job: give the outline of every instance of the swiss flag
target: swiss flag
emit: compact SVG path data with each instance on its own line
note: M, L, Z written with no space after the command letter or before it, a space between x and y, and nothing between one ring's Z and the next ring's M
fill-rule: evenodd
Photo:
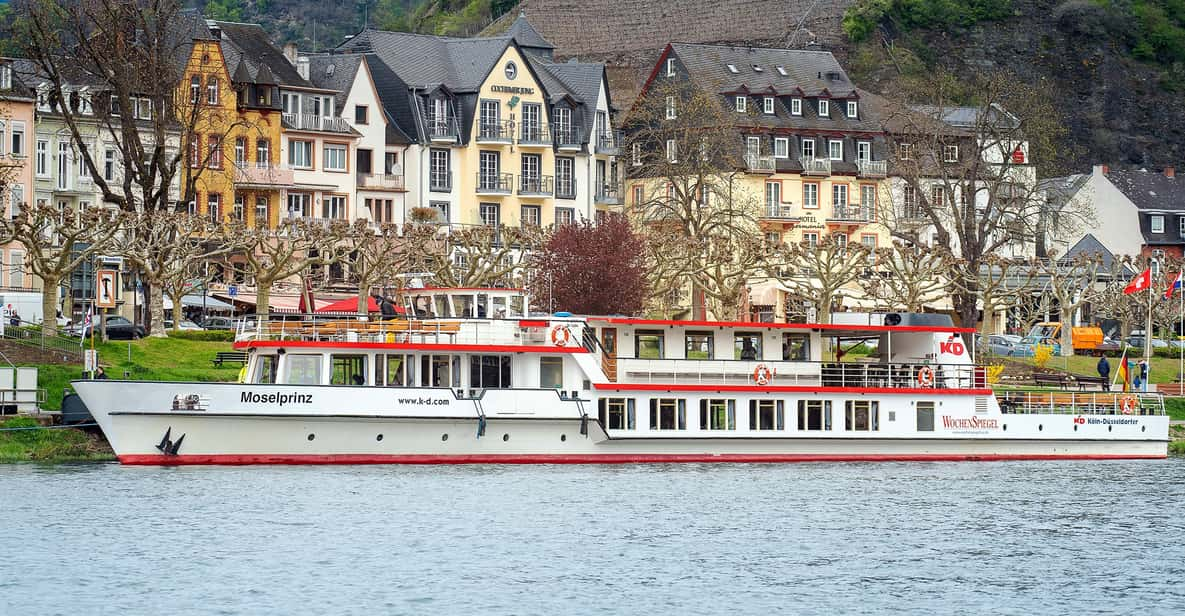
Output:
M1151 285L1151 270L1149 268L1135 278L1125 287L1124 292L1126 294L1130 294L1149 289Z

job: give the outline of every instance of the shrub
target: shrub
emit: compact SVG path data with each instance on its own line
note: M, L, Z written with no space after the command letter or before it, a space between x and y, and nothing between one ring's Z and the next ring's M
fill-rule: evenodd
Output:
M200 341L219 341L234 342L235 331L230 330L186 330L176 331L166 330L169 337L173 338Z

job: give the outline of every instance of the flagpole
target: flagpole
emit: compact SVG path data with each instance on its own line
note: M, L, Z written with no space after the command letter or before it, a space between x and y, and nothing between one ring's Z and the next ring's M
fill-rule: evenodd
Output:
M1185 285L1179 291L1179 296L1180 316L1178 338L1179 355L1178 394L1182 393L1180 390L1185 379L1185 344L1181 344L1185 341ZM1179 273L1177 282L1182 282L1181 278L1183 274Z

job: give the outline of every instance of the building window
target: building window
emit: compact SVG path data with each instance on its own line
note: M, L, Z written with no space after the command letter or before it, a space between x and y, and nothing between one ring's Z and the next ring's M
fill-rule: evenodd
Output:
M6 64L0 67L0 89L6 90L12 88L12 67Z
M641 151L640 144L634 142L631 146L631 157L632 165L636 167L642 165Z
M685 335L685 358L693 360L708 360L713 359L713 337L711 332L687 332Z
M312 199L311 195L303 193L290 193L287 195L288 203L288 218L294 218L307 217L311 216L311 209Z
M288 162L291 167L302 169L312 169L312 153L313 143L310 141L301 141L293 140L289 142L289 151Z
M832 184L833 194L833 200L832 198L833 207L840 208L846 208L848 201L848 184Z
M1152 233L1164 233L1164 216L1158 215L1154 215L1150 217L1150 229Z
M500 156L498 152L482 151L479 154L479 178L478 189L496 190L500 188Z
M734 359L750 361L762 358L762 338L760 333L743 332L734 334Z
M481 203L479 213L483 225L491 227L498 227L500 223L500 208L498 204L494 203Z
M217 78L212 77L207 79L206 91L207 89L206 103L210 105L215 105L219 104L219 99L220 95L219 88L219 82Z
M645 200L644 193L644 187L641 185L635 185L632 187L633 205L638 206L642 204Z
M765 183L765 199L767 208L771 214L776 213L781 204L781 190L782 186L780 181L773 181Z
M563 389L563 357L540 356L540 387L547 389Z
M450 220L449 215L449 202L445 201L429 201L429 207L436 210L438 222L447 222Z
M575 210L571 208L555 208L555 223L557 226L573 224L575 220Z
M734 64L728 64L726 65L730 73L736 74L740 72Z
M70 143L66 140L58 141L57 170L57 187L62 190L69 188L69 182L72 170L71 166L72 153Z
M343 172L347 170L347 146L336 144L326 144L323 149L324 161L324 170L331 171Z
M947 204L947 197L945 188L939 185L931 186L931 200L930 202L932 207L941 207Z
M212 222L217 223L221 221L221 210L220 206L221 202L221 195L217 193L211 193L207 195L207 205L206 212Z
M208 157L207 166L212 169L222 169L221 137L216 135L207 135L208 153Z
M857 161L871 161L871 142L865 141L859 141L857 144Z
M847 118L856 118L858 114L858 105L856 101L848 101L846 106L847 114Z
M832 160L843 160L843 140L829 140L828 145L829 158Z
M14 250L10 254L10 262L9 266L10 274L10 286L17 288L23 288L25 285L24 274L25 276L24 268L25 252Z
M774 139L774 158L789 158L789 139L784 137L778 137Z
M650 399L650 430L686 430L686 401L682 399L665 399Z
M769 96L763 97L763 113L767 115L774 115L774 98Z
M450 153L447 149L431 149L430 154L430 190L440 192L447 192L451 191Z
M876 185L862 184L860 187L860 202L861 208L865 210L865 212L870 212L875 208L876 202Z
M825 99L818 99L818 115L821 117L829 117L829 101Z
M638 330L635 334L635 357L641 359L660 359L664 358L664 335L662 331L658 330Z
M26 128L25 122L21 121L12 122L10 141L10 154L15 157L22 157L26 155L24 147Z
M749 425L751 430L762 431L780 431L785 429L784 402L780 400L750 400L749 405Z
M818 202L818 198L819 184L815 183L803 183L803 190L802 207L806 209L816 209L819 207Z
M665 102L665 119L672 120L677 118L676 98L673 96L667 96Z
M831 401L807 400L798 400L798 430L809 431L832 431Z
M747 111L747 98L744 96L735 96L735 107L737 112L743 113Z
M368 125L368 106L362 105L355 105L354 109L355 123L361 125Z
M348 214L346 210L346 196L328 196L322 198L322 217L328 219L344 219L348 218Z
M675 60L672 58L668 58L666 62L666 76L671 77L675 76Z
M257 167L271 167L270 152L270 142L266 139L257 139L256 144L256 154L255 159Z
M879 431L879 402L863 400L857 401L850 400L845 402L845 431Z
M815 155L815 141L812 139L804 138L801 143L801 158L804 160L814 159Z
M35 174L40 177L45 177L49 176L48 158L49 156L49 144L48 140L38 139L35 144Z
M244 220L245 198L243 195L236 193L234 197L231 214L233 219L240 222Z
M201 84L201 78L198 76L192 76L190 84L190 94L191 104L197 104L200 102Z
M270 222L270 205L268 197L259 196L261 197L256 197L254 222L257 227L266 227Z
M634 399L616 398L604 398L599 400L599 418L604 429L627 430L636 430L636 411Z
M718 399L700 399L700 429L705 430L736 430L736 412L734 400Z
M870 250L875 250L877 246L877 236L874 234L862 234L860 239L861 243Z
M804 232L803 235L803 242L812 249L817 247L819 238L819 234L815 232Z
M677 158L676 141L673 139L667 139L666 142L666 153L667 159L669 163L677 163Z
M943 160L948 163L957 162L959 158L959 150L958 145L943 145Z
M236 166L241 168L245 166L247 162L246 151L246 139L243 137L236 137L234 145L234 158Z
M1185 237L1185 217L1179 217L1179 234L1183 237Z
M540 225L541 214L541 210L540 206L532 205L523 205L521 208L521 226L531 226L536 227Z
M103 177L105 181L110 182L115 181L116 153L115 149L111 148L106 148L104 152L103 171Z
M791 106L790 104L791 115L798 116L802 116L802 99L796 97L791 99Z
M556 197L561 198L574 199L576 194L576 189L574 171L574 159L569 157L557 157L555 163Z
M899 143L898 146L898 157L902 160L911 160L912 152L912 144L908 143Z
M479 125L480 123L480 136L487 138L496 138L500 137L500 106L498 101L492 100L482 100L480 103Z

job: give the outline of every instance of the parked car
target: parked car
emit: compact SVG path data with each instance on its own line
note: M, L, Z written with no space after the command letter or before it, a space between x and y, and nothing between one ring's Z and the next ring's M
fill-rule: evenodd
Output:
M1037 345L1053 346L1053 355L1059 355L1061 351L1060 342L1044 340L1038 337L1033 336L1029 336L1024 338L1018 343L1014 345L1011 356L1016 357L1031 357L1035 356Z
M1000 356L1011 356L1016 346L1015 342L1002 335L989 335L986 350L988 354Z
M205 329L188 319L183 319L180 323L179 329L183 331L200 331ZM165 329L171 331L174 327L174 323L171 319L164 321Z
M134 324L126 318L116 315L107 315L106 320L106 331L109 339L115 339L130 340L142 338L146 335L143 327ZM99 324L93 323L89 326L84 327L80 324L66 330L67 335L79 337L89 337L93 328ZM99 331L94 332L97 336Z
M236 330L238 327L238 320L233 318L227 317L212 316L205 318L202 322L202 328L209 330Z
M1126 340L1127 344L1133 347L1143 348L1145 344L1143 335L1137 335L1133 334L1128 336ZM1152 338L1150 344L1153 349L1162 348L1168 348L1169 344L1163 340Z

